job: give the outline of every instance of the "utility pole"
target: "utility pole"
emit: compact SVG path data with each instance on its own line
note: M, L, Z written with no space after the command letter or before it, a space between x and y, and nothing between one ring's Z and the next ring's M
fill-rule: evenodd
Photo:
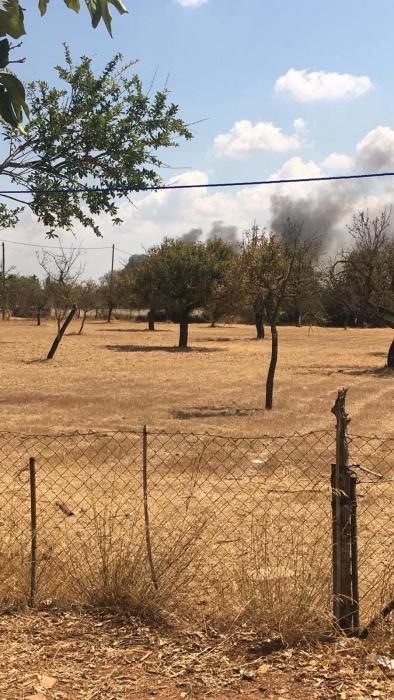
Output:
M3 322L5 320L6 310L6 284L5 261L5 244L3 240L2 245L2 318Z
M109 296L108 311L108 315L107 322L110 323L111 321L112 312L113 308L113 300L112 296L113 292L113 283L114 261L114 251L115 247L113 243L112 245L112 249L111 268L109 284Z

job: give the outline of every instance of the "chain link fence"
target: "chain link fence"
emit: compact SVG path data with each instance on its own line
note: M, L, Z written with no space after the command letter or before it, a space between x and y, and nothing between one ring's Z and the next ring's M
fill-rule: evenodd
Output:
M155 602L203 614L214 607L219 616L231 607L234 616L249 607L254 615L263 600L266 615L279 605L296 607L297 617L330 608L332 592L332 560L331 465L335 460L336 440L335 429L288 436L238 437L149 431L46 435L18 435L0 432L0 596L3 606L28 603L127 604L143 608ZM349 436L349 464L358 478L358 523L360 606L362 622L367 623L393 596L394 438ZM35 475L35 490L31 482L32 467ZM32 502L36 507L36 521L32 516Z

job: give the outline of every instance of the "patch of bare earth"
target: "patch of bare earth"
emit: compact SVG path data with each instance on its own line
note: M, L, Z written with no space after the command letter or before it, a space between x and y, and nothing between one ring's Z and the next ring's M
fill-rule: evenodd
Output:
M191 627L148 627L134 618L111 614L86 615L69 612L36 612L2 616L0 620L0 700L78 700L114 700L156 697L166 699L213 697L217 700L241 695L246 698L314 700L337 700L378 698L387 699L393 697L394 688L392 672L381 665L378 659L389 658L394 649L386 637L369 641L341 639L334 642L307 647L281 649L279 640L264 640L244 630L225 635L210 629L202 631Z

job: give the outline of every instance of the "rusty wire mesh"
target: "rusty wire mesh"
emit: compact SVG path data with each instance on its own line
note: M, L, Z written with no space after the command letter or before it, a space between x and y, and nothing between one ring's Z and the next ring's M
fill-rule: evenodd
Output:
M4 603L24 602L29 598L31 547L29 457L35 457L37 492L37 601L112 602L142 600L158 587L159 591L171 588L191 606L201 610L214 598L219 606L228 598L239 599L256 590L274 603L287 590L290 598L302 597L308 606L317 598L320 605L329 608L331 591L331 509L330 470L335 457L335 431L329 430L289 436L251 438L148 431L146 454L147 490L143 485L144 450L142 432L124 432L52 435L17 435L0 432L0 597ZM350 437L350 460L359 479L358 497L359 565L362 616L365 620L380 609L393 592L392 546L393 542L394 439ZM151 552L146 551L148 532Z
M394 597L394 565L393 561L394 545L394 437L369 437L350 434L349 445L350 465L357 477L358 558L358 564L360 591L360 607L362 616L366 612L371 616L376 615Z

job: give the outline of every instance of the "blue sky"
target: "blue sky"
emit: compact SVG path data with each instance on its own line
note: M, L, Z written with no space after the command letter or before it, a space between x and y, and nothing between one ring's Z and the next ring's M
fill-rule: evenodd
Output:
M62 60L62 41L67 41L74 56L91 55L99 68L118 50L128 59L139 59L136 70L148 86L155 74L157 89L168 79L172 99L180 105L182 117L188 122L205 120L194 127L195 139L164 155L174 170L163 171L164 179L176 178L180 183L265 178L278 174L286 177L374 170L394 169L394 113L392 28L394 24L394 4L388 0L357 2L353 0L297 0L124 0L130 13L119 18L114 11L112 40L102 26L92 31L85 7L78 16L66 9L60 1L51 0L46 17L31 9L26 12L28 34L21 51L28 59L18 72L27 81L38 77L54 82L53 66ZM354 210L367 206L373 209L390 202L393 185L370 182L365 186L333 185L249 188L231 191L141 194L135 201L136 207L122 203L124 225L116 230L103 218L104 246L113 243L132 253L159 241L164 234L178 236L193 227L200 227L206 235L215 221L237 226L240 232L255 221L267 225L279 210L293 208L295 213L313 217L313 225L326 232L332 246ZM22 225L6 236L16 240L45 243L43 229L27 216ZM31 250L9 246L9 259L25 272L37 267ZM86 274L96 276L106 271L107 261L104 251L88 257ZM89 233L76 229L77 239L92 245L101 244Z

